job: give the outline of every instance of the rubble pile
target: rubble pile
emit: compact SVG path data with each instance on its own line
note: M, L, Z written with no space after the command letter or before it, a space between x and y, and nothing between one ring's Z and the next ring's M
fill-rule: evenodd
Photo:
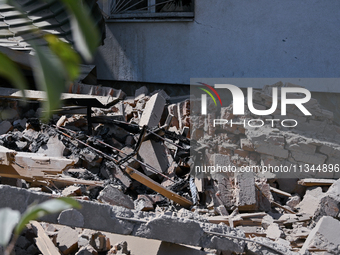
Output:
M312 99L304 105L313 114L307 117L289 105L287 109L286 126L294 119L299 123L294 127L286 127L281 123L280 107L270 116L254 116L247 108L244 116L234 116L232 106L218 108L210 101L207 116L200 115L201 101L172 99L162 90L150 93L144 86L136 91L135 98L124 97L119 92L118 101L104 107L73 108L68 106L52 116L50 123L42 123L39 119L42 110L37 105L21 107L16 98L2 101L0 129L1 182L0 189L1 196L7 198L0 201L0 207L10 207L23 212L32 201L42 202L55 196L67 196L80 200L83 209L71 209L43 218L46 223L33 222L21 236L16 245L17 254L36 254L43 252L38 240L42 238L61 254L133 254L129 242L111 243L103 232L128 235L203 248L196 254L327 254L339 254L340 239L332 230L337 226L340 207L340 184L338 171L328 169L330 165L336 166L340 159L340 128L333 121L333 113L322 109L316 100ZM203 169L203 165L217 166L248 167L294 167L300 171L300 166L312 168L325 165L328 171L303 171L288 176L281 172L263 173L256 171L237 173L232 171L224 172L197 173L197 165ZM254 107L262 110L270 108L272 103L271 88L295 85L278 83L254 92ZM213 126L213 119L233 120L234 126L229 123ZM262 120L266 125L257 128L252 126ZM115 92L102 89L107 96ZM18 196L22 201L13 203Z

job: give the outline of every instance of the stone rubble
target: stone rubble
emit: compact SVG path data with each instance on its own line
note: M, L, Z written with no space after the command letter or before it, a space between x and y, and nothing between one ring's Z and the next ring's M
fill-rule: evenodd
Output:
M199 114L200 101L195 99L175 102L162 90L150 93L145 86L135 91L135 97L128 98L107 109L92 108L92 134L88 134L87 118L82 114L54 114L49 124L42 124L39 120L40 109L36 104L28 109L22 109L10 100L4 99L1 105L12 117L0 121L0 146L20 152L45 154L49 156L72 159L75 163L71 168L64 171L62 176L84 181L100 181L103 185L90 185L57 181L43 183L30 180L10 182L5 176L0 178L1 183L20 187L9 190L5 184L0 186L1 197L19 193L23 200L20 206L9 199L0 200L0 207L14 207L23 211L34 197L39 203L53 196L64 196L77 198L84 207L80 210L68 209L55 216L45 217L44 221L61 225L43 224L46 233L62 254L134 254L127 241L112 243L103 231L199 247L207 254L320 254L324 252L339 254L340 238L335 232L339 224L340 200L340 171L311 171L298 175L286 177L281 173L210 173L207 178L193 174L193 167L199 157L206 159L205 165L215 166L250 167L301 166L316 167L323 164L336 166L340 161L340 127L335 124L333 113L321 108L317 100L312 99L304 105L313 116L306 116L289 104L286 119L295 119L299 124L293 128L281 126L280 106L271 116L254 116L246 107L246 114L241 117L233 116L233 105L217 108L209 102L207 117ZM193 204L185 209L168 196L158 194L149 183L134 179L125 171L126 167L132 167L148 180L155 182L165 190ZM262 110L270 108L272 103L271 88L295 85L278 83L254 92L254 108ZM33 235L28 228L19 238L15 248L16 254L39 254ZM333 183L308 187L298 183L302 178L329 179L338 180ZM261 120L267 124L260 128L245 127L239 123L254 123L253 119ZM225 124L213 127L212 120L218 118L231 121L236 125ZM271 123L265 119L280 120Z

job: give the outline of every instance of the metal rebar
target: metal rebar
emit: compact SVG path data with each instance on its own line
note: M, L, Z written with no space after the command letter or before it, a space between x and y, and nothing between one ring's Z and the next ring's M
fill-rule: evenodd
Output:
M119 161L110 156L83 142L76 138L74 138L60 131L59 132L64 135L70 139L73 139L90 148L113 161L116 163ZM160 175L169 180L173 182L174 183L178 183L167 176L160 172L156 169L149 165L137 159L132 157L131 159L143 165L148 168L149 168L150 171ZM98 142L104 145L125 155L126 156L128 156L128 154L127 154L121 150L110 145L94 137ZM76 132L75 131L53 125L55 128L68 131L76 134ZM90 136L86 135L86 137L90 138Z

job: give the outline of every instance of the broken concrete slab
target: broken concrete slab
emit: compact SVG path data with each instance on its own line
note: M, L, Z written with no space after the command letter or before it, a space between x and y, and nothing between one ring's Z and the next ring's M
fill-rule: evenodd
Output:
M59 224L66 225L71 225L75 227L83 227L84 225L84 216L78 210L74 209L66 209L68 210L63 210L59 215L58 219L57 219Z
M82 207L79 211L84 217L84 228L110 232L119 234L132 235L148 238L152 236L159 240L168 241L173 243L178 242L184 244L221 250L243 252L245 245L243 241L236 240L217 236L205 233L205 231L210 231L244 237L244 232L223 225L218 225L209 223L202 218L195 216L188 211L190 215L186 216L191 218L189 225L201 238L197 239L191 237L191 232L188 236L186 221L184 217L184 219L173 216L168 219L169 216L157 216L153 213L142 212L143 216L137 211L127 209L123 207L114 206L87 201L79 200ZM38 193L27 190L4 185L0 185L0 195L3 199L0 200L0 208L7 207L23 212L31 203L36 202L40 203L51 198L51 195ZM47 215L40 219L47 222L56 223L58 215ZM168 227L166 232L160 224L164 224ZM155 237L153 233L153 229L160 234ZM76 243L78 246L78 235L77 233ZM180 240L179 237L186 237ZM93 216L95 212L96 217Z
M300 213L304 213L310 215L314 215L316 211L321 200L325 195L322 191L321 187L317 187L312 189L307 190L305 195L302 201L298 204L296 208L298 208Z
M165 103L166 102L162 95L161 95L157 93L152 96L148 102L147 102L140 120L139 125L139 126L143 126L145 125L150 128L152 128L158 125L162 115L164 109Z
M257 199L255 181L253 173L240 173L236 175L235 180L236 189L235 190L236 204L238 207L240 211L252 211L257 209Z
M168 154L164 145L159 142L158 142L151 140L147 140L142 143L139 152L140 157L142 158L144 162L154 168L160 172L165 172L169 167L171 163L169 159ZM142 165L144 172L147 176L150 176L155 175L154 171L150 171L147 167Z
M322 250L326 250L332 254L340 254L340 237L338 231L340 227L340 221L329 216L323 216L319 221L310 233L301 250L302 253L306 251L311 248L316 248Z
M65 226L58 231L57 240L57 245L60 251L65 255L71 254L76 252L78 248L78 232L75 230L69 227Z
M132 199L121 191L112 185L108 185L100 192L98 197L97 199L102 202L109 203L107 204L113 205L122 206L129 209L133 209L134 208L134 204Z

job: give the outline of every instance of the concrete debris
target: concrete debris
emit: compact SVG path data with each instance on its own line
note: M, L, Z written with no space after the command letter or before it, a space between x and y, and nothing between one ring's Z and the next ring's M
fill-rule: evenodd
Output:
M68 186L70 187L66 187L62 192L62 196L68 197L69 196L80 196L82 195L81 188L76 186Z
M340 225L340 221L329 216L323 216L318 222L308 236L300 252L304 252L309 249L314 248L321 251L326 251L332 254L340 254L340 237L337 230L339 229Z
M118 243L115 245L114 246L108 253L108 255L115 255L113 254L122 255L129 255L132 253L128 250L127 245L128 245L126 241L121 241L123 242Z
M66 225L71 225L77 227L83 227L84 225L84 216L78 210L74 209L69 209L62 211L59 215L58 219L57 219L59 224Z
M168 156L171 153L167 153L167 148L166 148L160 143L150 140L149 140L142 143L139 152L140 157L143 159L144 163L151 166L159 171L164 172L168 169L171 163L172 158ZM154 172L148 170L148 168L144 166L143 168L144 172L147 176L151 176L155 174Z
M62 254L66 255L70 254L75 253L78 247L78 232L75 230L69 227L67 227L65 226L58 231L57 240L56 238L57 245Z
M340 242L335 232L340 211L340 176L337 165L340 160L340 128L334 121L333 113L322 108L316 99L312 99L304 105L313 115L305 116L294 105L287 105L286 121L281 114L280 107L268 116L253 115L247 107L243 116L233 114L233 105L218 107L211 100L207 102L207 116L201 115L201 100L183 98L175 101L162 90L150 92L145 86L136 90L134 97L125 98L123 93L110 88L74 85L73 89L86 91L86 95L62 94L64 107L53 115L49 124L40 123L39 116L42 109L35 106L21 109L15 102L20 96L18 91L0 89L0 95L6 94L1 107L12 115L6 119L1 112L0 133L0 208L9 207L23 212L32 202L42 202L54 197L63 196L77 198L83 208L65 210L57 215L48 215L42 218L43 224L33 223L18 239L15 249L16 254L44 254L44 242L64 254L135 254L128 242L123 240L112 241L106 232L162 241L165 247L176 244L193 246L193 254L293 254L315 252L339 253ZM273 102L271 91L273 87L281 88L294 85L278 83L253 92L254 107L259 110L268 110ZM45 98L43 93L37 92L39 97L33 98L34 92L28 91L27 97L33 100ZM297 174L291 175L283 171L261 171L261 169L287 169ZM292 119L300 123L294 127L287 127ZM213 125L213 119L224 120L223 124ZM85 109L72 107L81 101ZM333 167L333 171L321 171L325 167ZM251 127L259 123L266 123L259 128ZM250 169L253 171L238 171L242 169ZM300 94L291 94L298 99Z
M98 255L98 252L90 245L85 246L81 247L77 253L74 255Z
M140 120L139 123L140 127L145 125L150 128L157 126L161 118L165 104L165 100L162 95L161 95L157 93L150 98L148 102L147 102Z
M125 207L129 209L133 209L134 207L134 203L132 199L121 191L112 185L108 185L100 192L98 197L97 198L99 201L107 203L112 205L116 205Z

